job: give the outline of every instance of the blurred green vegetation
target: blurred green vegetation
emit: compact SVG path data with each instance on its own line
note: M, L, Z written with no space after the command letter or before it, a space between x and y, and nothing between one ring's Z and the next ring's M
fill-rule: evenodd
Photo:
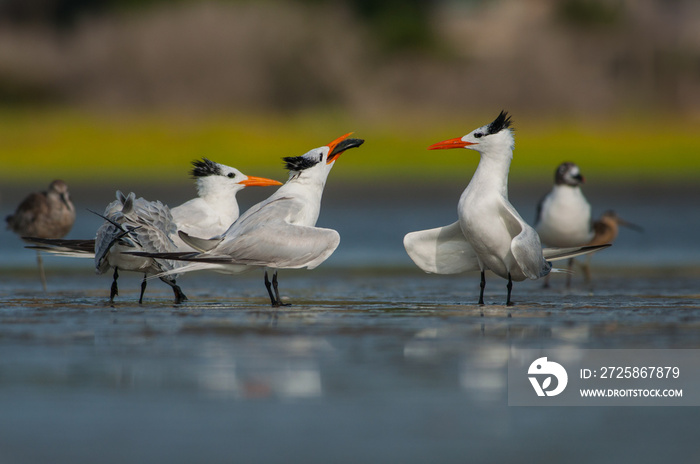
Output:
M385 51L390 52L419 48L423 49L432 45L435 39L429 21L432 10L437 3L432 0L290 0L299 3L315 4L319 5L337 3L344 3L363 20ZM82 16L148 9L153 7L202 2L202 0L45 0L37 1L15 0L0 1L0 19L6 18L13 22L23 24L46 24L58 30L71 29ZM253 0L212 0L221 3L245 3ZM276 0L264 0L271 4ZM277 0L280 4L286 0Z
M458 150L427 152L426 147L434 142L463 135L491 119L483 118L424 119L395 118L390 121L358 121L331 112L287 117L218 115L202 117L162 115L102 115L58 110L0 112L0 131L2 166L0 174L3 184L61 177L72 183L98 184L106 182L113 187L122 179L136 179L155 183L186 179L190 161L203 156L238 168L247 173L286 180L281 157L302 154L349 131L366 141L362 148L348 153L333 173L334 178L371 180L376 179L422 179L428 181L469 178L478 161L476 153ZM694 180L700 173L700 141L691 125L681 124L669 117L664 121L626 120L579 123L558 121L534 121L515 115L516 149L511 171L511 180L549 179L560 161L575 161L590 179L637 182Z
M623 12L624 8L623 2L614 2L599 0L561 0L557 6L557 12L559 17L564 23L580 27L589 27L612 26L617 25L623 20L624 14Z

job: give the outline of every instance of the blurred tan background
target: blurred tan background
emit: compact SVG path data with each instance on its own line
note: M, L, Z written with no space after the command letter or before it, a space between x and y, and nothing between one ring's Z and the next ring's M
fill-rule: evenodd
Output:
M597 115L623 111L666 110L696 113L700 105L700 3L692 0L403 0L210 1L108 0L3 0L0 4L0 100L3 105L60 104L93 109L163 109L167 110L287 112L320 108L337 108L363 117L390 114L401 110L490 111L500 106L545 116L578 114Z

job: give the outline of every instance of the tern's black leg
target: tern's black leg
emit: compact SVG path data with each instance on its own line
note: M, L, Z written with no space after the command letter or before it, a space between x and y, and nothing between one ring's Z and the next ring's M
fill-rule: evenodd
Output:
M175 304L179 304L183 302L183 301L187 301L187 298L180 288L176 283L176 279L169 279L161 277L161 280L165 283L171 286L173 290L175 298Z
M512 283L511 275L509 272L508 276L507 293L507 300L506 305L508 306L512 306L513 304L511 300L511 293L513 284Z
M144 274L144 276L141 285L141 289L139 301L139 304L142 304L143 300L143 296L145 292L147 284L147 274Z
M112 303L114 299L114 297L118 295L118 288L117 281L119 276L118 273L118 268L115 267L114 273L113 276L113 281L111 286L110 295L110 303Z
M289 304L282 304L278 289L277 273L276 269L273 274L272 284L274 290L277 303L275 306L292 306Z
M173 283L172 287L175 297L175 304L180 304L183 302L188 300L188 299L179 286L175 284L175 280Z
M265 269L264 276L264 282L270 298L272 307L273 306L278 306L279 304L275 298L272 291L272 286L268 277L268 273ZM275 276L276 278L276 273Z
M481 271L480 293L478 305L484 305L484 300L483 298L485 286L486 285L485 278L485 271Z

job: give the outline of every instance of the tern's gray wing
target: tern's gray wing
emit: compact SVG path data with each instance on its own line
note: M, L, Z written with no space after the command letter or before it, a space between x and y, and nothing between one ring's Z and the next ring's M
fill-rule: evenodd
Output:
M159 201L148 201L140 198L134 202L134 212L138 218L168 235L174 235L177 231L177 227L174 221L170 208Z
M104 213L110 213L103 216L106 220L97 230L95 241L95 255L94 259L96 272L99 274L106 272L111 266L110 260L114 247L118 245L120 248L139 249L138 238L133 232L136 228L124 213L124 211L131 212L133 209L133 200L134 194L132 193L127 197L121 196L121 201L114 202L107 207ZM121 204L124 208L120 209L118 204ZM122 192L117 192L118 196ZM137 269L142 266L136 266Z
M213 222L211 209L203 198L194 198L178 206L171 208L171 213L175 222L178 224L180 230L184 230L189 233L193 233L189 229L193 228L198 231L207 227L207 225ZM217 233L221 233L220 229Z
M500 215L513 238L510 245L511 252L523 276L518 276L515 268L510 270L514 280L521 280L526 277L530 279L536 279L545 276L550 272L551 263L546 262L542 254L542 246L539 236L535 230L525 222L512 205L507 201L502 201Z
M329 229L295 225L281 222L277 222L258 229L256 233L239 235L226 243L224 248L218 247L211 253L219 258L215 262L234 264L242 264L275 268L315 268L329 257L337 247L340 241L340 236L335 230ZM199 256L207 257L208 253ZM226 252L222 257L221 252Z
M94 254L96 272L101 274L105 272L109 269L109 264L106 258L110 250L120 239L130 243L127 230L107 221L105 221L98 229L96 234ZM130 246L134 246L132 242Z
M458 222L450 225L433 229L408 233L404 238L404 246L409 256L419 268L428 273L447 274L453 274L480 269L478 259L472 246L466 239Z
M95 265L96 272L100 274L106 272L109 268L109 264L106 258L110 250L118 240L125 236L126 229L121 226L124 221L124 216L122 212L125 206L130 209L135 197L133 192L125 197L120 190L115 193L118 199L108 204L104 211L103 217L107 219L98 229L96 233L94 253Z
M119 252L124 249L143 250L155 252L166 252L175 251L175 246L167 233L175 234L176 230L168 208L160 202L150 202L140 198L135 200L135 195L131 192L127 197L117 191L118 200L112 203L106 208L104 217L107 219L97 231L95 243L95 266L98 273L104 273L109 267L109 262L107 258L113 251L115 245L119 245ZM145 269L149 266L154 264L150 258L141 258L141 262L133 262L135 258L131 257L123 260L129 260L128 264L122 260L122 266L135 269ZM173 269L176 264L172 261L158 260L157 265L164 269Z
M133 214L128 216L129 223L138 229L134 232L139 238L139 242L145 251L164 252L176 251L172 238L177 235L177 229L170 211L168 207L159 201L147 201L140 198L135 202Z
M300 200L293 197L271 197L257 204L249 209L234 222L223 235L226 239L233 238L239 235L251 233L260 228L266 227L273 223L289 223L302 225L315 225L315 218L312 224L300 222L298 221L303 221L302 214L306 209L304 203Z
M139 198L134 202L133 211L126 215L126 223L130 231L129 235L143 251L152 252L173 252L178 250L172 239L178 232L168 207L159 201L149 201ZM170 270L177 266L173 260L159 260L156 260L164 270Z
M286 196L256 205L231 226L225 235L222 243L207 253L200 255L203 259L216 257L216 262L222 263L264 266L274 268L314 268L328 258L339 245L340 235L334 230L290 223L293 219L298 219L304 210L303 204L298 200Z

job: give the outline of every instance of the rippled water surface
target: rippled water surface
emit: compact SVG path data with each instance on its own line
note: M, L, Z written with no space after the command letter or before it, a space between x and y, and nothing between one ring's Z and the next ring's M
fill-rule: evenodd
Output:
M49 291L43 294L34 267L34 255L6 232L3 238L4 261L0 271L0 463L47 462L281 462L548 462L698 462L697 430L700 409L691 407L586 407L507 407L507 360L509 351L519 348L700 348L700 269L695 239L699 216L686 214L693 200L670 194L663 201L650 193L642 209L633 196L618 192L616 210L645 227L646 233L623 232L617 245L593 259L594 281L590 288L575 274L573 289L565 290L561 274L553 277L551 289L543 289L540 282L515 283L513 297L516 307L505 307L505 281L492 276L487 279L486 306L478 307L478 275L432 276L417 271L403 253L399 239L408 231L450 223L456 203L438 209L420 200L412 208L380 195L363 206L340 195L325 202L321 223L341 231L342 245L330 260L314 271L280 271L280 291L293 306L271 309L259 271L233 278L215 274L192 274L178 280L190 301L174 306L170 289L159 281L150 281L143 306L137 304L140 275L123 273L115 305L107 304L110 276L94 276L89 262L46 257ZM666 235L670 225L678 229L671 241ZM77 231L90 234L88 222Z

